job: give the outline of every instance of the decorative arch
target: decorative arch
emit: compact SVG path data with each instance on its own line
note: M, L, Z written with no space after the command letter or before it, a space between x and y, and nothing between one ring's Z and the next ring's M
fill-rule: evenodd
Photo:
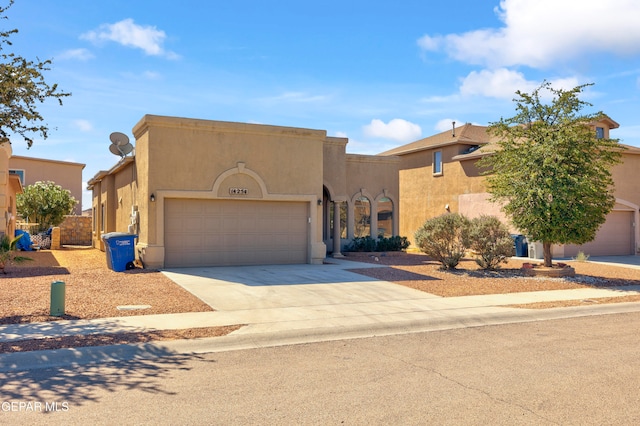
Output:
M373 206L375 198L370 193L364 189L362 189L353 195L349 201L348 230L349 237L361 237L372 236L372 218Z
M377 195L374 201L374 210L373 210L376 222L377 235L382 235L386 237L390 237L398 234L399 227L398 224L398 203L396 198L385 188L381 193Z
M245 162L238 162L236 167L227 170L219 175L213 184L212 193L219 197L228 197L229 195L227 187L232 187L236 186L240 189L245 185L253 186L254 191L248 191L247 198L264 198L268 193L266 185L263 179L254 171L245 167ZM253 194L251 192L257 191L257 193Z

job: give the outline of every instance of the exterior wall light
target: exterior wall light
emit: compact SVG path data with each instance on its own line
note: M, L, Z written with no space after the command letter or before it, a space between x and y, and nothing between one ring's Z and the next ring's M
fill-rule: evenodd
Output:
M155 195L152 193L150 196L150 200L151 202L155 202Z

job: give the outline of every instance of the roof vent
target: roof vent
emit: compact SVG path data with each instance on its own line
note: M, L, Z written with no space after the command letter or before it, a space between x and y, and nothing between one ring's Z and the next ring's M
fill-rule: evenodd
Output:
M457 122L453 121L452 122L452 137L455 137L455 123Z

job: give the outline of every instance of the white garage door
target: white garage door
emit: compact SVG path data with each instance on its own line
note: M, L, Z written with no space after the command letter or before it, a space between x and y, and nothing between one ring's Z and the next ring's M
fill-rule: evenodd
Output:
M593 241L580 246L572 245L565 246L565 256L574 256L580 251L592 256L605 255L630 255L634 254L633 243L633 212L623 211L614 211L609 214L606 221L597 232L596 237Z
M300 202L287 202L224 200L165 199L165 267L278 264L308 263L308 203Z

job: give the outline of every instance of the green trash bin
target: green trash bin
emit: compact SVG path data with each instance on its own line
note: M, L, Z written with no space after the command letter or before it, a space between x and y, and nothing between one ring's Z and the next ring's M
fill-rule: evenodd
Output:
M63 316L65 313L65 283L62 281L55 281L51 283L51 290L50 313L51 316Z

